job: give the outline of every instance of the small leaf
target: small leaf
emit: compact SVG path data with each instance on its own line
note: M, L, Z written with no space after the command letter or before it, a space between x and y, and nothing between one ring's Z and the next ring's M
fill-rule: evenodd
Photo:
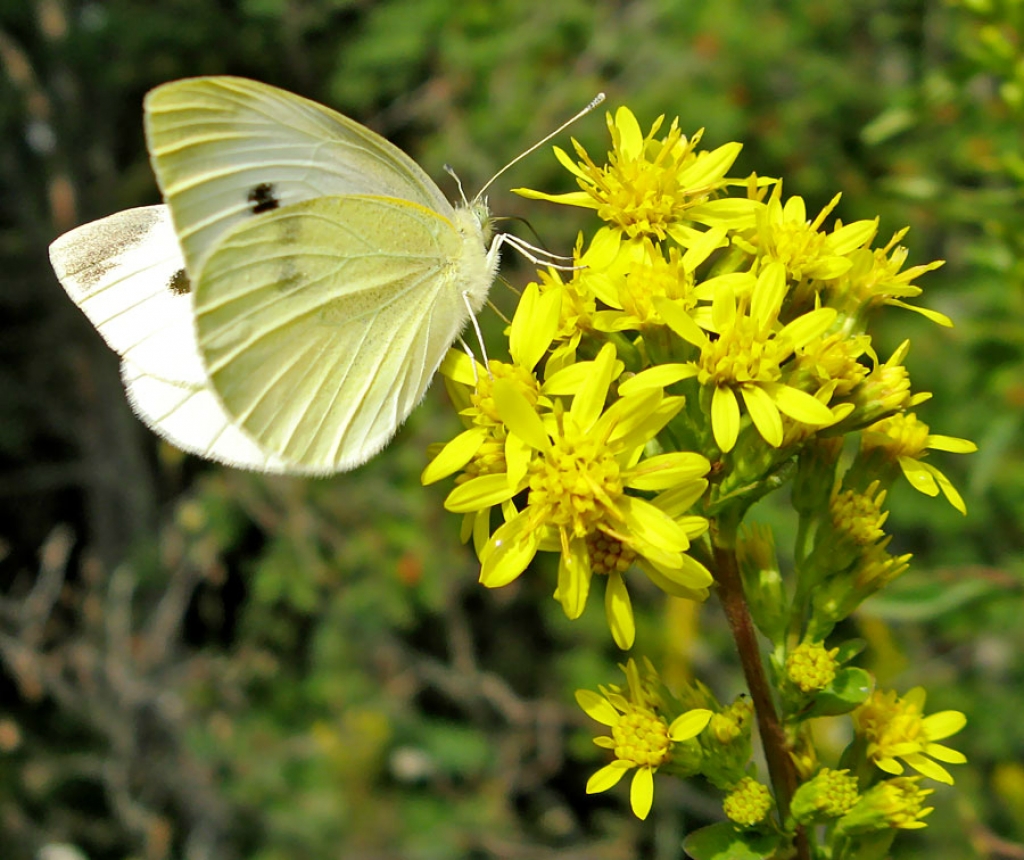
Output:
M832 683L815 697L814 703L804 717L833 716L849 713L865 701L872 691L874 683L870 673L857 667L847 667L838 671Z
M738 831L735 826L727 822L721 822L698 830L688 835L683 843L684 850L692 860L766 860L774 855L780 845L781 837L774 834L765 834L754 832Z

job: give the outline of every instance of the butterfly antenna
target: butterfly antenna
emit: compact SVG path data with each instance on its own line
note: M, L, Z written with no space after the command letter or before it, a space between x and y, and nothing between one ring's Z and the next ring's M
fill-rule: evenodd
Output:
M446 163L443 167L444 171L450 175L455 181L457 185L462 202L465 207L469 208L469 202L466 197L464 191L460 178L451 166Z
M488 180L476 195L474 201L482 199L484 192L503 174L510 168L524 158L542 146L572 124L593 110L605 100L605 95L602 91L587 106L542 139L517 156L502 168Z

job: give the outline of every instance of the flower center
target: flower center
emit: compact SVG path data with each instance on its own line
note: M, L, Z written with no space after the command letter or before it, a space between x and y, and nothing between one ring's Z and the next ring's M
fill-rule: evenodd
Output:
M640 767L658 767L669 760L671 743L666 722L647 708L633 707L630 711L622 715L611 731L615 745L614 752L618 759Z
M766 383L778 381L781 376L780 365L791 351L768 333L763 333L754 321L747 317L737 317L732 328L710 343L709 347L703 351L700 360L701 370L699 380L702 384L712 383L720 386L749 383Z
M866 546L881 540L884 535L882 527L889 513L881 511L887 493L883 491L872 497L879 485L876 480L864 494L850 490L835 494L830 503L830 514L835 528L859 546Z
M877 431L887 437L884 446L892 457L906 457L914 459L920 458L927 448L929 429L927 425L917 420L913 413L900 413L872 426L872 431ZM873 439L877 438L872 434Z
M769 257L783 263L787 272L793 278L799 281L804 275L804 269L813 266L822 255L827 236L820 232L812 225L795 221L785 221L772 225L772 249L769 253Z
M599 167L578 147L577 152L583 159L580 167L586 178L580 185L598 202L597 213L601 219L616 225L631 238L648 234L664 241L669 226L681 220L686 209L705 200L708 194L707 189L690 189L681 186L677 178L694 160L692 149L697 139L686 141L674 122L666 137L659 142L647 137L641 152L635 155L625 155L620 148L620 135L613 125L613 150L609 155L609 167Z
M599 530L587 535L586 541L593 574L610 574L614 572L623 573L631 566L636 557L636 552L617 539L607 535Z
M551 449L531 463L528 504L537 511L538 520L570 532L578 538L596 531L624 491L618 463L606 447L598 442L570 431L567 426L567 433L555 441Z
M662 323L654 309L652 299L656 296L682 300L682 307L689 312L696 304L696 300L692 295L692 274L688 274L682 265L678 249L672 247L668 261L659 255L651 259L636 263L627 274L618 296L624 311L638 319L643 326Z

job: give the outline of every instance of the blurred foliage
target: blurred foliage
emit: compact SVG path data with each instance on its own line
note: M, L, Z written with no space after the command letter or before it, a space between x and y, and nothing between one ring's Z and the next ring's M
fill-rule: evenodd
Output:
M162 80L224 72L255 77L336 107L390 136L437 178L450 161L469 190L603 89L647 124L659 113L679 115L683 129L707 128L705 143L745 142L737 171L779 176L815 210L842 189L841 218L880 217L883 236L909 223L913 264L944 257L947 266L926 278L923 303L953 316L957 328L941 331L909 313L885 346L914 338L908 364L919 387L938 395L918 412L937 432L977 440L981 452L941 463L968 500L969 518L908 491L893 502L894 551L915 553L913 569L892 592L857 616L880 682L904 689L924 683L932 708L956 707L970 718L959 745L971 759L955 794L939 790L929 828L899 842L897 857L1020 857L1024 847L1024 629L1019 623L1024 572L1024 48L1024 5L1017 0L876 0L694 3L681 0L162 0L28 0L0 4L0 204L0 507L0 857L22 860L74 843L92 860L351 858L678 858L684 833L719 816L717 801L688 788L663 793L646 828L623 815L624 797L587 798L582 789L596 759L570 691L607 681L621 656L609 648L599 606L571 626L530 578L498 593L480 593L472 556L458 542L458 522L441 510L442 489L418 486L427 442L450 435L436 389L385 454L357 472L327 481L268 479L200 464L158 444L127 410L113 357L63 294L46 262L47 242L75 224L157 199L142 140L140 98ZM663 665L681 679L697 668L729 699L742 686L719 614L636 594L638 624L662 631ZM527 216L548 247L567 249L580 225L504 191L516 185L567 191L566 178L549 152L524 160L491 195L496 212ZM603 123L591 116L572 131L593 153L607 148ZM509 258L505 275L522 283L522 264Z

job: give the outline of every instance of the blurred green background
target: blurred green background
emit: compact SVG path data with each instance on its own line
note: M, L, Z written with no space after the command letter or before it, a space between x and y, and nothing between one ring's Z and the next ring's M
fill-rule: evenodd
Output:
M158 198L142 142L141 97L158 82L198 74L238 73L287 88L346 112L402 145L454 196L442 166L451 163L469 190L604 89L611 108L628 103L646 127L663 112L713 146L735 139L746 145L734 172L782 176L814 213L838 190L842 220L881 216L880 239L909 224L910 265L942 257L947 266L923 278L920 303L952 315L957 327L946 331L909 312L891 311L877 341L883 358L907 336L915 388L936 392L917 412L936 432L975 439L979 454L935 457L966 497L970 516L903 488L891 494L893 551L915 553L913 569L884 596L868 603L845 632L870 641L866 664L886 687L927 686L930 711L956 707L971 721L954 745L969 755L953 789L939 788L930 827L898 838L895 857L1024 858L1024 432L1024 50L1021 0L959 2L604 0L0 0L0 859L69 860L72 844L91 860L284 860L678 858L683 834L720 817L719 799L700 787L658 782L653 818L641 825L626 811L625 790L588 798L582 787L600 761L571 690L619 680L599 601L571 625L550 598L551 576L528 576L503 591L483 593L472 554L458 543L458 518L441 510L446 487L419 487L426 446L458 431L438 385L386 453L354 473L318 481L271 479L203 464L161 444L129 413L114 358L53 278L46 245L71 226ZM640 653L651 654L675 681L696 673L728 700L743 688L715 599L697 610L636 591ZM519 185L569 191L571 182L546 148L516 167L490 194L496 213L527 216L548 246L562 250L594 222L507 193ZM598 157L608 146L602 116L592 114L571 132ZM507 254L506 277L521 285L530 273ZM510 308L509 291L495 287L496 303ZM846 742L823 731L825 749Z

